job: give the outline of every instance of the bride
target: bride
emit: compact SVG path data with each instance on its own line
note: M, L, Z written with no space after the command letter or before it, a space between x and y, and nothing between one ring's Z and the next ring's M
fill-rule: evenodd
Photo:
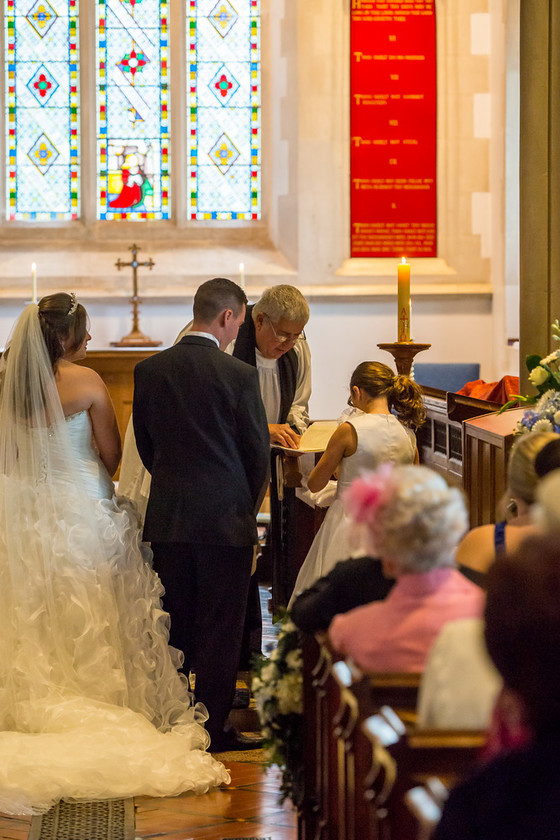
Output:
M73 294L58 293L26 307L15 326L0 368L0 812L29 814L45 810L61 798L90 799L124 798L136 795L174 795L184 791L204 792L214 785L230 782L226 769L205 751L210 741L204 727L206 708L193 704L186 681L177 671L179 652L168 647L168 617L160 605L162 587L150 564L151 552L140 541L136 510L124 499L115 499L111 477L120 459L120 440L112 404L103 382L94 371L73 363L84 357L89 336L86 313Z

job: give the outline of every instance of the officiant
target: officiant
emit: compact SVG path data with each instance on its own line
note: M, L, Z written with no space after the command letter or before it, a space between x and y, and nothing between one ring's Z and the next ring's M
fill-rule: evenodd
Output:
M297 448L299 437L309 423L308 404L311 391L311 361L309 348L303 330L309 318L309 308L306 300L298 289L289 285L279 285L267 289L256 303L247 307L245 320L239 331L238 338L226 348L227 352L257 368L261 394L265 408L271 443ZM150 477L144 468L137 452L131 420L125 435L119 482L119 494L126 496L136 503L143 519L149 495ZM190 323L179 334L177 342L189 331Z
M246 317L232 351L234 356L256 367L258 371L261 394L266 411L271 443L297 448L301 434L309 424L308 403L311 391L311 377L310 354L304 331L309 318L309 308L306 300L297 288L289 285L279 285L267 289L255 304L247 307Z

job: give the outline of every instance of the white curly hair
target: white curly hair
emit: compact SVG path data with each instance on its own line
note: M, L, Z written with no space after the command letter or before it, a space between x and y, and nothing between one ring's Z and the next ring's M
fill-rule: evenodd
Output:
M367 522L376 556L394 560L403 572L424 572L435 568L453 565L455 548L468 527L467 512L462 492L457 488L449 486L441 475L424 466L396 466L386 479L388 483L386 497L372 513Z

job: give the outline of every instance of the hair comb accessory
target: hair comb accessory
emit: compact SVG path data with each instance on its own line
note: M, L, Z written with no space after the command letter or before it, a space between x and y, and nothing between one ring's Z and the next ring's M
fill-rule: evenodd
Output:
M68 294L70 294L71 301L71 305L67 313L68 316L73 315L76 311L78 306L78 302L76 296L74 292Z
M394 489L391 485L390 478L393 471L393 464L388 463L381 465L378 471L357 479L352 484L342 495L344 507L349 516L357 523L367 523L376 510L387 502L393 495Z

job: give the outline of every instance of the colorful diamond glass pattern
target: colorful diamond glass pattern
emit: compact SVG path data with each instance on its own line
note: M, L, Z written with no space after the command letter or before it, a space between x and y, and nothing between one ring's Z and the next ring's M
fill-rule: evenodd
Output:
M223 65L215 74L210 82L210 89L220 104L223 106L229 105L240 86L240 84L229 70Z
M188 0L188 65L187 88L188 184L191 220L259 219L261 214L261 159L260 0L236 0L235 8L226 0Z
M6 142L6 215L9 220L75 220L79 213L79 155L78 0L39 0L33 3L28 0L4 0L5 44Z
M59 153L49 138L43 132L37 139L29 151L28 156L31 161L42 175L46 174L50 168L56 161L59 156Z
M98 184L97 215L99 219L167 219L170 212L168 40L168 0L98 0L97 5L97 116Z
M37 69L28 82L27 87L40 105L42 106L46 105L59 86L57 82L43 63Z
M34 29L37 34L42 38L47 34L58 18L58 14L46 0L37 0L27 14L26 18Z
M222 38L227 36L239 17L236 11L228 0L219 0L219 1L209 15L208 19Z
M212 148L209 152L209 157L222 173L226 173L238 159L240 154L239 152L225 132L218 139Z

